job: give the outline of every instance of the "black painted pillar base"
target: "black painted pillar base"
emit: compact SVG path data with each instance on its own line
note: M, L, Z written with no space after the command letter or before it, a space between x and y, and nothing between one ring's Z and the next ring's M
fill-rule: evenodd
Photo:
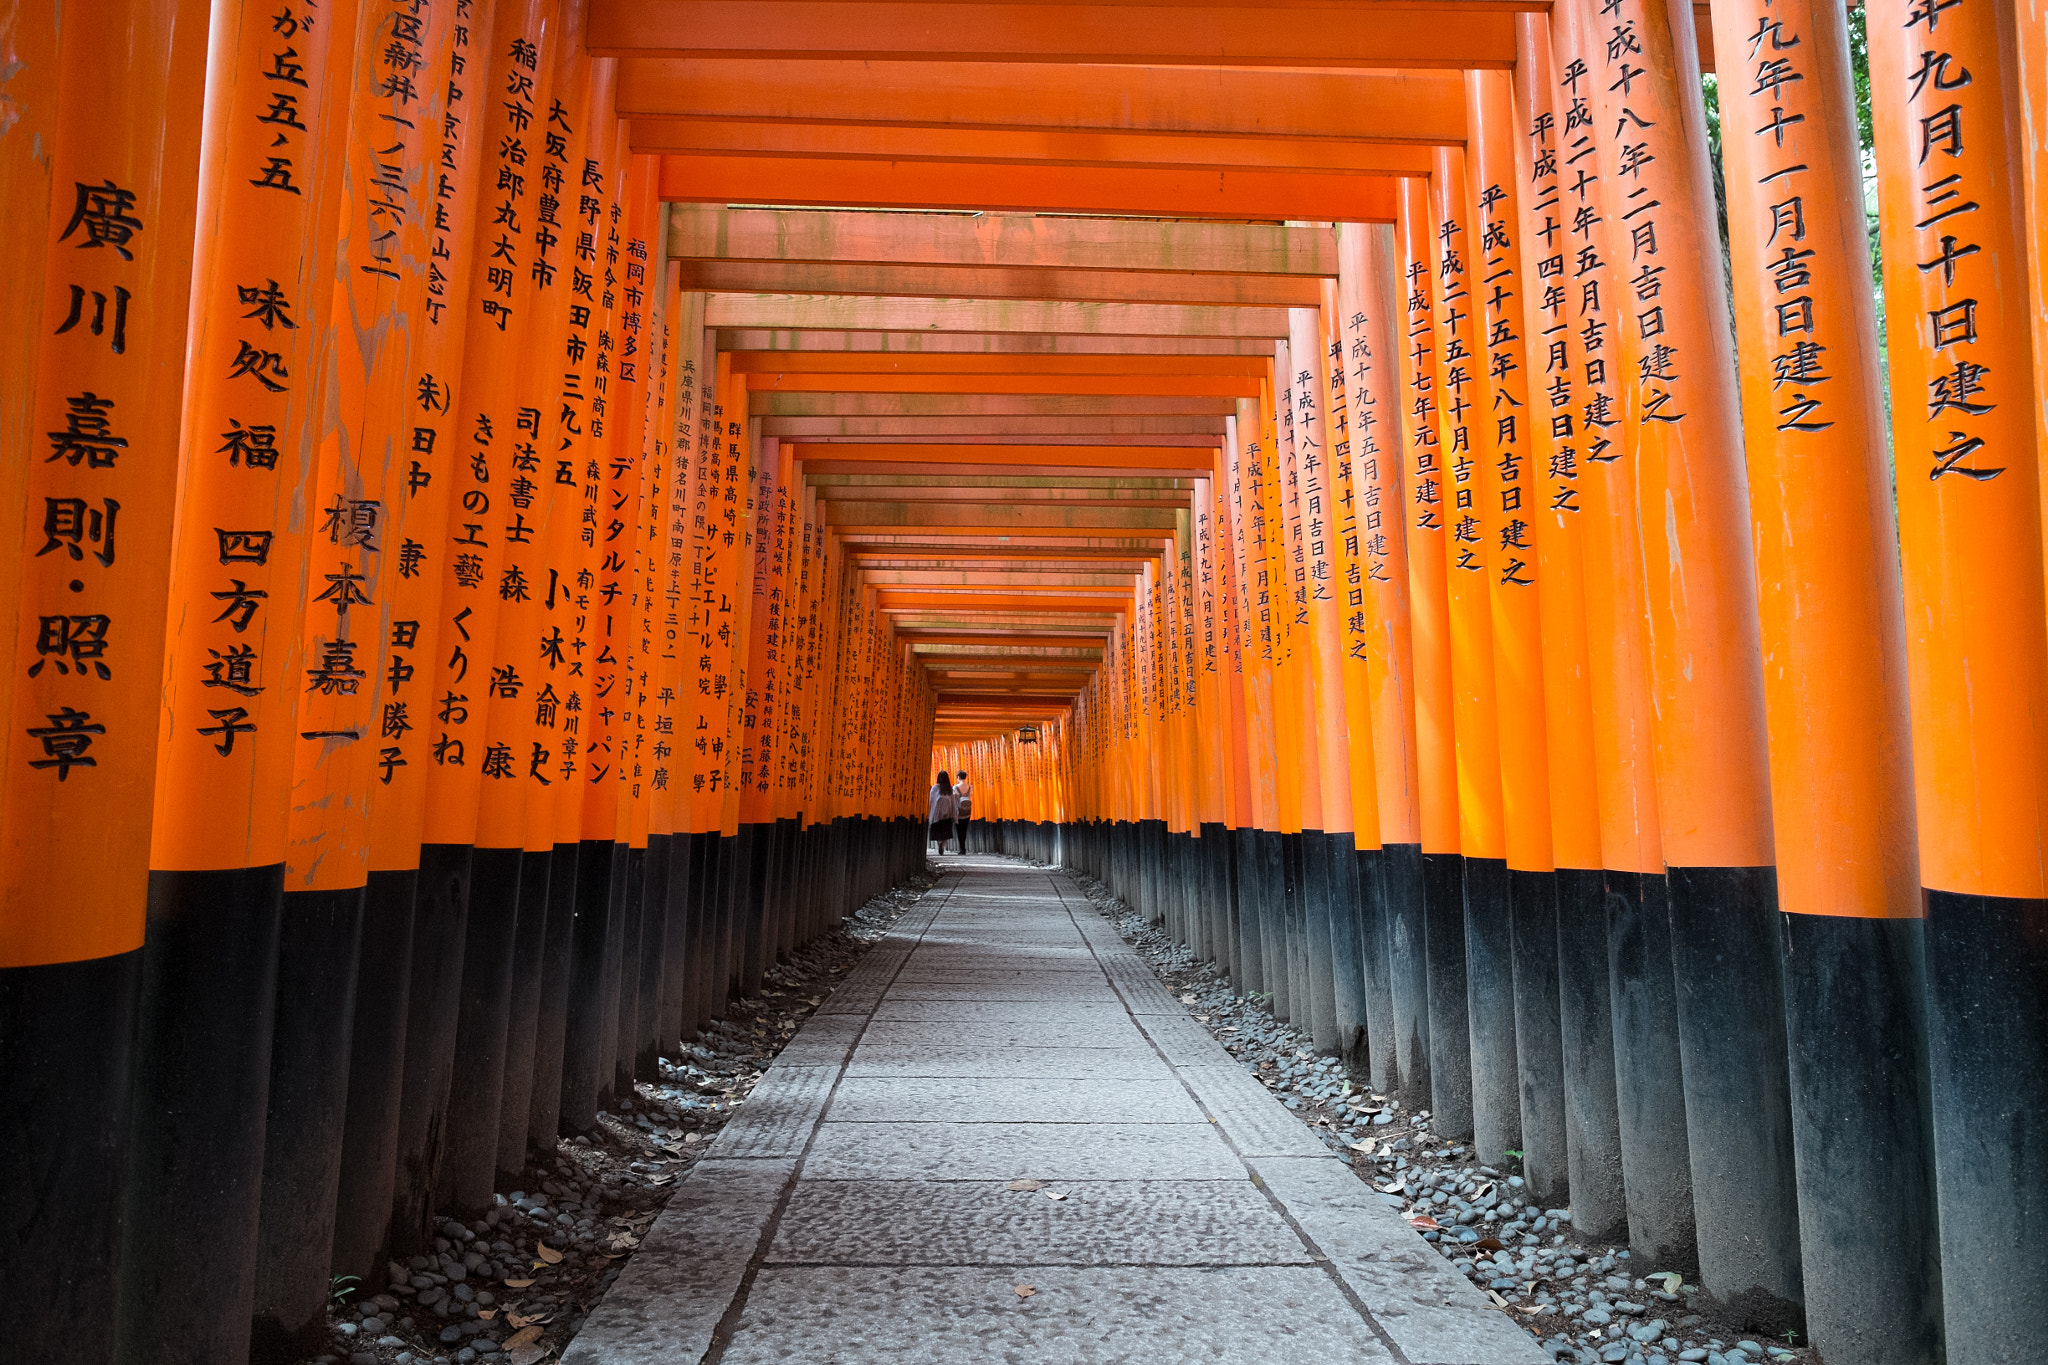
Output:
M1667 880L1664 875L1611 870L1605 872L1610 988L1617 1105L1631 1259L1664 1266L1696 1280L1699 1267L1684 1083L1679 1066L1680 1047Z
M1393 1058L1390 1082L1394 1096L1411 1109L1431 1106L1427 929L1421 846L1414 844L1387 844L1381 848L1380 873Z
M1292 970L1287 937L1287 909L1286 838L1279 831L1257 830L1257 879L1259 884L1258 931L1268 1009L1275 1020L1286 1020L1289 1013Z
M1545 1208L1566 1206L1570 1197L1566 1110L1567 1099L1563 1066L1558 965L1556 872L1510 869L1508 874L1513 952L1515 1027L1523 1172L1529 1197Z
M1666 871L1702 1287L1749 1331L1805 1333L1797 1187L1794 1171L1781 944L1774 868L1671 868Z
M1265 896L1260 874L1259 835L1255 828L1248 826L1233 831L1233 854L1235 926L1238 937L1236 956L1237 971L1232 980L1239 994L1256 995L1266 990L1263 963L1261 906Z
M516 1189L524 1174L532 1116L532 1102L540 1044L540 1000L544 985L544 965L549 934L553 857L551 852L522 852L513 963L508 1001L504 1070L501 1092L499 1134L496 1148L494 1184L509 1179Z
M658 1079L658 1062L664 1038L672 1036L674 1028L666 1023L665 997L669 978L668 956L674 949L670 941L672 855L669 836L650 835L644 854L639 970L636 994L636 1032L629 1038L622 1037L622 1054L630 1053L625 1059L634 1078L652 1081Z
M1569 1187L1574 1236L1598 1246L1627 1242L1628 1230L1616 1093L1613 1021L1610 1001L1605 874L1600 870L1556 869L1558 988Z
M278 865L218 871L150 872L119 1288L116 1357L123 1365L217 1365L247 1358L252 1311L284 868Z
M0 1154L0 1277L17 1307L7 1333L8 1349L24 1360L104 1365L115 1353L114 1303L123 1216L138 997L143 975L143 949L81 962L0 968Z
M440 1173L463 984L472 848L468 845L422 844L413 920L413 967L408 998L405 1065L394 1167L395 1179L387 1249L393 1256L408 1256L429 1243Z
M1367 937L1365 895L1360 879L1359 853L1353 832L1326 833L1323 837L1328 894L1332 989L1338 1054L1348 1066L1370 1071Z
M604 1106L613 1109L620 1100L630 1100L634 1093L634 1066L639 1018L638 999L642 942L646 913L646 850L623 842L615 844L615 856L623 859L625 877L615 904L619 917L609 950L605 996L608 1008L603 1048L613 1061Z
M383 1284L383 1257L394 1181L398 1122L403 1086L407 1015L412 969L416 870L370 872L365 887L340 1170L333 1209L334 1231L330 1261L332 1275L354 1275L365 1287Z
M1464 859L1458 854L1424 852L1421 857L1424 905L1432 1121L1437 1132L1448 1138L1463 1138L1473 1132L1473 1080L1469 1021L1463 897Z
M612 1070L610 1057L600 1057L603 1036L602 981L616 872L622 874L615 855L617 846L609 841L585 841L579 845L574 913L565 1004L564 1040L558 1115L559 1135L568 1136L586 1131L596 1122L600 1090Z
M1514 1003L1512 912L1508 871L1504 859L1464 857L1464 893L1467 1008L1471 1045L1473 1140L1480 1161L1497 1165L1504 1161L1506 1151L1521 1149L1520 1101Z
M257 1248L249 1359L257 1365L288 1365L318 1352L328 1333L325 1317L348 1090L364 890L288 891L283 896Z
M475 848L471 857L472 879L465 935L460 1013L458 1017L446 1123L446 1148L440 1174L440 1196L431 1212L467 1215L493 1206L506 1060L506 1041L517 935L523 850Z
M609 857L610 841L561 842L553 846L548 869L546 921L540 965L540 988L535 1005L533 1070L528 1099L527 1140L530 1150L552 1151L561 1131L561 1088L580 873L586 859Z
M1355 886L1356 925L1364 1018L1363 1048L1357 1059L1375 1092L1390 1093L1399 1074L1388 969L1389 953L1383 870L1384 856L1381 848L1353 848L1351 875Z
M1808 1335L1832 1365L1888 1365L1895 1360L1941 1360L1943 1268L1935 1201L1935 1153L1930 1109L1923 920L1781 914L1793 1124ZM1976 1269L1968 1260L1954 1268L1966 1277Z
M1304 903L1306 879L1301 833L1282 833L1281 838L1281 882L1284 892L1281 902L1281 931L1287 968L1287 1020L1300 1030L1312 1029L1314 1004L1306 971L1308 929Z
M1948 1365L1998 1365L2037 1357L2048 1340L2048 1281L2031 1249L2021 1255L2027 1274L1997 1273L1987 1262L1989 1248L2033 1247L2048 1219L2048 988L2048 901L1927 891L1926 945L1932 1101L1943 1260Z

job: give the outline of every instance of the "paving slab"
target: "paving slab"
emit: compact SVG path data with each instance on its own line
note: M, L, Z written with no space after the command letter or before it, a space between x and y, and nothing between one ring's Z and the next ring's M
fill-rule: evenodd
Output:
M1064 875L984 855L944 859L941 882L880 941L791 1041L676 1195L564 1357L564 1365L750 1365L760 1362L1220 1362L1283 1365L1322 1360L1394 1365L1547 1365L1548 1354L1462 1277L1199 1025ZM1009 1190L1022 1177L1043 1188Z

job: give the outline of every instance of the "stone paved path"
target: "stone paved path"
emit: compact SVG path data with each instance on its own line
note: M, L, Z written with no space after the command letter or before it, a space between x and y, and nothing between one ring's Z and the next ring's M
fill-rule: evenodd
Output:
M945 877L860 964L791 1042L688 1179L565 1356L564 1365L796 1362L1410 1362L1414 1365L1549 1365L1549 1360L1198 1027L1064 875L993 857L942 858ZM1017 1178L1036 1179L1066 1198L1005 1188Z

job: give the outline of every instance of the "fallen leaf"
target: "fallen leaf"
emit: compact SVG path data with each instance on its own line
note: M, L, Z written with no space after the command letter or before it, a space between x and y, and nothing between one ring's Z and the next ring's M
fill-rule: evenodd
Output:
M542 1328L537 1325L530 1325L517 1331L502 1343L502 1349L511 1350L538 1341L542 1334Z
M1026 1299L1033 1296L1037 1292L1034 1286L1028 1285L1019 1285L1015 1287L1015 1292L1020 1299Z
M1196 995L1191 994L1185 994L1180 997L1180 1003L1192 1005L1198 1003Z
M1021 1192L1036 1191L1043 1188L1043 1182L1031 1179L1016 1179L1007 1183L1006 1188L1011 1191Z
M536 1242L536 1253L544 1263L552 1265L561 1262L564 1253L550 1247L543 1242Z
M1385 1186L1376 1187L1380 1193L1399 1196L1405 1194L1406 1188L1405 1183L1393 1183Z
M479 1309L477 1314L479 1318L487 1321L495 1318L497 1311L494 1307L485 1309Z
M1351 1149L1369 1156L1375 1149L1377 1144L1377 1139L1366 1139L1366 1140L1349 1144Z
M1505 1299L1496 1291L1488 1290L1487 1293L1489 1298L1495 1306L1505 1309L1508 1305Z
M521 1278L517 1279L508 1279L502 1282L507 1288L520 1289L530 1287L536 1282L530 1278Z
M1412 1217L1408 1220L1411 1226L1425 1230L1436 1230L1441 1227L1433 1218L1426 1215Z
M1504 1246L1497 1238L1487 1237L1474 1244L1476 1249L1494 1251L1504 1250Z
M1063 1201L1068 1197L1064 1191L1051 1190L1042 1191L1047 1198L1054 1201Z
M552 1353L552 1348L538 1342L531 1342L507 1351L508 1365L537 1365Z
M1660 1281L1664 1283L1666 1293L1677 1294L1682 1284L1682 1276L1675 1272L1658 1272L1645 1277L1648 1280Z

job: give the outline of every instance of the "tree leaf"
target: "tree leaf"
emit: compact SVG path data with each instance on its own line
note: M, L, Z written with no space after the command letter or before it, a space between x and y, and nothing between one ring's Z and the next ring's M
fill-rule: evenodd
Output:
M513 1289L521 1289L530 1287L536 1282L530 1278L519 1278L517 1279L507 1279L503 1281L505 1287Z
M502 1343L502 1349L510 1350L539 1340L543 1331L539 1325L529 1325L519 1330Z
M1015 1287L1015 1292L1020 1299L1027 1299L1035 1295L1036 1291L1035 1286L1029 1285L1019 1285Z
M1020 1192L1036 1191L1043 1188L1043 1182L1031 1179L1016 1179L1007 1183L1006 1190Z
M550 1247L543 1242L536 1242L536 1253L544 1263L551 1265L560 1263L563 1258L563 1253Z

